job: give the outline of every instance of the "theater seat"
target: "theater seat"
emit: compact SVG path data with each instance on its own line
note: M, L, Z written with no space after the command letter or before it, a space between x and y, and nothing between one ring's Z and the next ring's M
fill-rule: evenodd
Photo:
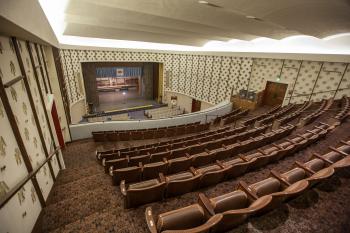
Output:
M113 179L113 185L119 185L122 180L125 180L125 183L136 182L140 181L141 179L142 172L142 168L138 166L132 166L134 167L130 167L119 169L113 170L111 173Z
M190 192L196 189L199 185L201 175L200 174L196 174L194 173L196 172L193 171L189 172L183 172L168 176L166 178L167 186L166 193L166 197L179 195Z
M143 204L161 200L164 198L164 194L166 187L164 176L160 173L158 179L153 179L133 184L126 184L124 180L120 183L121 194L123 194L124 198L124 207L129 208L136 207Z
M156 221L153 215L152 210L149 206L146 210L145 214L148 227L151 233L156 233L161 232L184 233L189 233L210 232L212 228L216 226L218 222L222 219L222 215L220 214L213 216L208 219L206 215L205 217L204 210L198 204L194 204L183 208L167 212L159 215Z
M167 163L163 161L159 162L153 163L151 163L143 165L142 170L142 178L143 180L152 179L158 177L158 174L161 173L166 174L167 172Z
M179 172L184 171L190 168L192 161L193 160L189 157L179 157L181 158L172 159L168 160L168 174L171 174Z

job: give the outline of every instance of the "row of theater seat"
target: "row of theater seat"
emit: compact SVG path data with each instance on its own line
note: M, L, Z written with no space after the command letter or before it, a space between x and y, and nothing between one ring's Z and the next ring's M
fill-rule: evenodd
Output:
M236 108L238 109L232 109L232 111L224 115L216 117L213 122L213 125L220 125L220 124L222 120L223 119L234 115L240 112L241 112L241 108Z
M120 184L121 191L124 196L125 204L125 208L135 207L147 203L161 200L165 197L178 195L190 192L200 187L206 187L240 175L248 171L254 170L263 166L269 163L275 162L282 158L295 152L303 148L325 136L329 130L334 128L327 125L322 125L314 129L287 141L264 150L245 156L241 156L225 161L218 161L214 164L208 166L196 168L191 167L189 172L188 171L166 176L160 173L158 178L131 184L126 184L124 179Z
M302 106L292 113L285 116L281 118L277 119L273 122L273 128L278 127L281 125L283 125L299 117L301 114L312 106L312 102L310 101L306 101Z
M145 156L152 157L150 161L160 161L164 157L176 157L180 154L182 154L187 151L184 150L186 147L191 150L190 154L196 153L198 144L204 145L220 138L226 137L230 137L244 131L246 127L238 127L240 128L217 130L216 133L206 134L202 136L198 136L196 135L185 140L177 140L176 142L168 143L164 143L149 147L144 148L125 151L118 151L113 153L107 154L105 153L98 156L101 159L107 161L113 159L123 158L130 157L140 157Z
M225 125L233 123L237 120L243 117L244 116L245 116L249 113L249 109L245 109L247 110L243 110L233 115L226 117L222 119L223 125Z
M111 141L120 141L137 140L150 139L166 137L180 136L181 135L195 133L210 129L210 123L200 124L200 122L195 122L197 123L167 127L156 128L146 129L135 130L115 131L106 131L92 132L93 137L96 142Z
M289 113L294 109L295 105L296 104L290 104L282 108L278 111L272 115L266 117L260 120L256 121L255 122L254 126L255 126L265 125L273 123L274 120L280 118Z
M285 137L291 133L294 128L295 127L291 125L265 134L252 136L248 139L231 144L226 146L221 144L220 141L216 141L216 147L206 147L204 144L203 150L193 154L184 153L177 157L171 158L164 158L158 162L153 162L149 163L149 160L144 163L140 162L139 166L135 166L126 168L119 168L120 164L115 165L109 161L105 162L105 163L110 165L105 166L106 173L109 166L110 175L113 177L113 184L118 185L121 180L125 180L126 183L150 179L157 177L159 173L167 174L171 174L187 170L191 167L201 167L219 160L224 160L230 157L238 155L240 153L244 153L265 145L281 138ZM261 132L261 129L250 131L253 132ZM123 160L118 159L118 162Z
M172 151L167 157L160 157L166 154L163 154L159 157L159 153L149 156L147 162L159 162L164 161L164 158L168 160L169 164L172 164L172 170L177 170L179 166L180 168L191 162L190 157L197 158L195 164L199 164L203 159L200 155L207 154L211 150L223 149L223 152L225 152L227 147L239 141L243 141L249 139L247 138L256 137L265 131L267 127L259 127L243 132L233 135L229 137L211 141L206 143L197 143L197 144ZM125 172L128 173L129 169L123 169L118 167L119 160L124 158L116 158L117 161L113 160L109 160L104 162L105 167L105 171L108 171L108 166L110 171L113 171L113 174L117 174L115 179L119 180L119 176L126 177L127 179L127 175L124 175ZM290 126L287 130L283 130L288 132L292 130ZM272 133L277 135L282 132ZM244 145L243 143L240 144Z
M323 100L320 105L318 109L312 113L311 113L304 117L300 119L299 126L301 127L308 124L312 122L320 116L332 106L334 100L335 99L331 98L327 100Z
M181 233L189 232L193 233L202 232L225 232L244 222L248 217L256 215L260 215L278 207L282 203L296 197L317 184L322 181L329 178L339 170L349 169L350 165L350 141L343 142L343 146L336 148L330 147L331 151L323 155L315 154L308 162L304 163L296 162L294 168L281 174L275 171L271 170L269 177L259 182L249 185L241 180L234 191L215 197L210 198L200 192L197 203L182 208L159 214L157 217L153 216L153 212L151 207L146 208L145 215L146 220L150 233L164 232Z
M149 148L153 148L159 151L158 147L162 147L166 145L173 147L176 147L175 144L188 141L198 137L206 137L224 132L231 129L229 128L231 127L224 127L222 128L216 129L200 133L193 135L182 137L174 139L171 139L164 141L136 146L127 147L119 149L114 149L99 151L96 150L96 156L97 160L101 161L103 158L108 157L115 154L119 156L122 154L128 153L130 152L135 153L135 150L138 155L142 154L142 151ZM244 127L239 127L241 128L237 128L233 129L238 132L242 131L246 128Z
M245 126L254 125L256 121L258 121L264 119L266 117L271 115L272 114L276 113L281 107L281 105L279 105L272 108L272 109L267 112L253 117L241 122L241 124Z
M350 98L345 96L343 96L340 103L341 107L342 110L335 116L335 119L337 119L341 121L343 121L349 116L350 106Z

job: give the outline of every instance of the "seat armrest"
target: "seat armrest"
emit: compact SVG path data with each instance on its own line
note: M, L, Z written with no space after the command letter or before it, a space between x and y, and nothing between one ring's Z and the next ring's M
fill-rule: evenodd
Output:
M316 135L318 134L310 130L305 130L308 132L312 134Z
M159 173L159 178L161 183L166 182L166 181L165 177L163 173Z
M120 184L120 188L121 192L123 195L124 196L128 195L127 194L127 188L125 182L125 180L122 180Z
M296 143L290 139L288 138L286 139L285 140L289 142L293 145L297 144Z
M190 170L194 176L195 175L199 174L199 173L195 168L191 166L190 169Z
M290 186L291 185L287 180L283 179L281 175L277 171L273 170L271 170L270 173L270 175L278 180L282 183L287 186Z
M279 149L285 149L283 147L275 143L272 143L272 145Z
M244 158L246 157L240 154L237 156L240 158L245 162L246 162L250 161L246 158Z
M338 149L331 146L328 148L331 149L333 151L346 157L347 156L348 156L350 155Z
M321 155L317 153L313 153L312 156L313 157L315 157L325 162L326 164L331 165L333 164L333 162L327 159Z
M315 172L309 168L305 167L305 165L304 165L298 161L295 161L296 166L297 166L302 169L306 171L307 173L312 175L316 173Z
M190 154L186 152L185 155L185 157L190 158L192 156Z
M297 136L302 138L306 140L307 140L309 139L304 136L300 134L297 134Z
M224 164L220 161L218 160L216 160L216 164L220 166L221 168L225 168Z
M350 143L343 140L340 141L340 142L345 145L350 146Z
M151 233L156 233L158 232L156 227L156 223L154 219L152 209L151 207L147 207L145 211L145 216L148 228Z
M330 125L326 123L322 122L318 122L321 124L329 127Z
M253 193L246 183L243 181L239 181L238 185L238 189L239 189L245 192L248 196L254 200L257 200L259 197L254 193Z
M168 160L165 158L163 158L163 162L166 163L168 163Z
M142 162L139 162L138 165L141 169L143 169L143 165Z
M260 148L256 150L262 154L262 155L266 155L266 153L264 152L265 151Z
M198 200L199 205L201 205L204 209L208 211L208 212L211 216L215 215L215 212L211 203L208 197L203 193L199 193Z

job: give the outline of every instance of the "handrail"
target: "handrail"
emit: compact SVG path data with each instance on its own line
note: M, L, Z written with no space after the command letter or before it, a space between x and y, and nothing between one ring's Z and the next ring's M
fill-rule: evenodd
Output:
M57 154L57 152L62 148L58 147L43 161L43 162L41 165L36 168L31 172L22 180L17 184L8 192L2 197L0 199L0 209L19 191L28 181L34 177L37 173L53 156Z

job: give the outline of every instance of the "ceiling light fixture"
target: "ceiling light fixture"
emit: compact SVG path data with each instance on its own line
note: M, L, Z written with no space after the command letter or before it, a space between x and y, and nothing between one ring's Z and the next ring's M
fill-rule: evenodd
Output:
M222 7L211 3L207 1L201 0L199 0L198 3L201 4L206 5L212 7L220 8Z
M254 16L248 15L247 14L246 18L255 20L260 21L264 21L260 18L258 18Z

